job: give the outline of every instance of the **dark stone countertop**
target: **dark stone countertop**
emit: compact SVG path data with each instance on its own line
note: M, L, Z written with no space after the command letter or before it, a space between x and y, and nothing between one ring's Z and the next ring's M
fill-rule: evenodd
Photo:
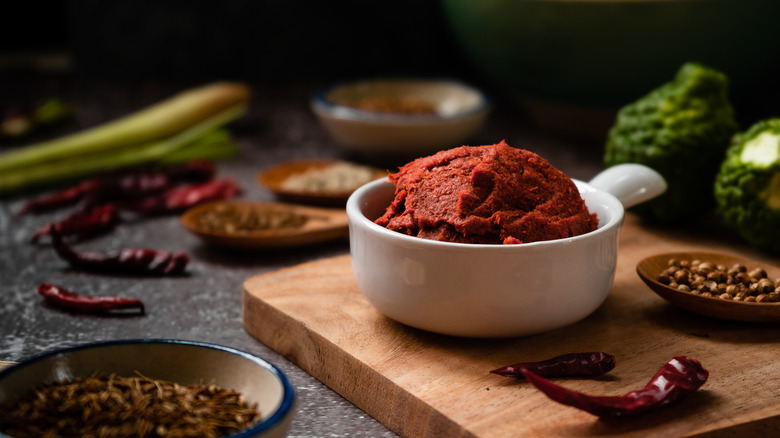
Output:
M80 249L102 250L123 247L143 247L186 251L191 257L188 276L176 278L137 278L101 275L69 269L47 244L31 245L28 239L39 226L62 216L63 212L13 217L12 213L39 192L0 199L0 360L15 361L48 350L101 340L141 338L165 338L201 341L229 346L260 355L276 364L288 375L298 394L297 412L289 436L357 436L387 437L396 435L280 355L250 336L242 326L241 303L242 282L250 276L309 261L349 252L348 239L298 249L257 252L231 252L207 247L180 225L177 215L125 223L109 234L78 244ZM317 157L348 158L317 123L307 104L316 84L287 84L283 85L253 85L253 98L250 113L232 125L232 131L241 148L239 156L218 163L218 177L233 177L245 190L243 199L272 200L272 195L255 182L259 170L289 159ZM76 106L76 122L81 128L108 120L157 101L190 84L154 83L95 83L84 80L30 78L3 82L6 95L17 99L34 98L44 92L63 96ZM601 145L599 141L568 139L532 128L526 115L512 105L497 100L488 123L469 144L490 144L505 139L509 144L537 152L573 178L587 180L600 170ZM121 295L142 298L148 313L138 317L101 317L70 314L44 305L35 291L40 282L50 282L80 292L101 295Z

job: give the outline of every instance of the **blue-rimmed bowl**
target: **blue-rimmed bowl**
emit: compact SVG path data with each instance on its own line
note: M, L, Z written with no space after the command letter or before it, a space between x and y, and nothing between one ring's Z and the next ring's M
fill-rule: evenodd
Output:
M367 79L330 86L316 93L311 100L311 108L323 126L342 147L357 154L367 156L417 156L463 145L483 126L490 109L489 99L481 90L456 80L444 79L399 79ZM434 107L434 112L421 114L360 109L351 102L374 99L413 99Z
M34 387L48 382L89 376L97 372L108 374L115 373L120 376L133 376L138 372L151 378L176 382L183 385L212 382L222 388L234 390L243 394L249 404L257 403L261 414L261 422L229 437L282 437L286 435L294 415L294 390L285 375L274 365L261 358L233 348L206 343L180 340L142 339L98 342L41 353L0 371L0 405L25 394Z

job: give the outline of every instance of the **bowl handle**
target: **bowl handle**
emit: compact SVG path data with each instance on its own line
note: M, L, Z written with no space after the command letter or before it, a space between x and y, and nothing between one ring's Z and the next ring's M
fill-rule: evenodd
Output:
M647 166L635 163L624 163L607 168L590 180L589 184L598 189L603 190L615 196L627 208L649 200L662 194L667 188L667 184L663 177L655 170Z

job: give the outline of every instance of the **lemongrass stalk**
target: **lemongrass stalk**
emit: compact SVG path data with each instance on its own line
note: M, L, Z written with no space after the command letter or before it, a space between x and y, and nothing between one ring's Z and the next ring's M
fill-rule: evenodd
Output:
M10 172L0 176L0 196L23 189L43 186L60 182L74 180L100 173L143 164L173 164L187 161L184 151L194 147L193 158L217 159L234 152L235 146L231 143L218 138L216 142L207 135L187 144L181 149L177 149L173 154L167 155L160 159L146 160L152 156L146 149L152 145L137 146L117 151L101 152L82 156L79 160L69 159L37 166L31 166L22 171ZM117 164L118 160L126 164ZM221 152L216 149L227 149Z
M230 134L226 131L220 130L209 134L184 148L179 149L156 160L155 164L169 165L182 163L196 159L218 160L235 156L239 151L239 146L232 140Z
M0 196L23 189L86 176L104 171L159 161L172 154L189 147L204 148L199 142L221 145L225 145L224 136L217 131L218 128L240 116L244 110L244 106L238 106L226 110L189 128L161 141L132 145L119 149L83 155L0 173ZM208 134L215 134L211 139Z
M246 104L249 97L249 89L241 83L218 82L212 84L184 91L168 99L119 119L63 137L10 150L0 155L0 174L6 171L19 169L23 167L66 158L76 155L114 149L137 143L145 143L166 138L229 108Z

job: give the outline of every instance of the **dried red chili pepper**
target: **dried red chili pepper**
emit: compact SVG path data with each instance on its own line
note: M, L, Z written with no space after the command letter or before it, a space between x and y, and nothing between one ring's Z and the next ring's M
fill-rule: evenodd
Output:
M565 388L539 376L526 369L520 370L526 379L534 386L554 401L583 410L599 417L619 417L635 415L659 408L675 401L695 391L705 383L709 374L697 360L683 356L679 356L674 358L660 369L643 389L630 392L622 396L591 396Z
M41 237L50 233L55 230L62 236L73 236L82 239L109 231L113 229L118 223L120 219L117 207L113 204L104 204L93 208L85 212L80 211L73 214L61 221L43 226L35 232L31 239L31 243L37 243Z
M138 299L107 296L94 296L78 294L48 283L41 283L38 288L38 293L44 297L49 303L59 308L84 313L107 313L115 310L138 309L143 314L145 310L144 304Z
M143 275L175 275L182 274L189 260L188 256L182 252L171 252L146 249L126 248L111 252L77 252L63 241L62 237L54 228L50 233L52 240L52 245L59 256L75 267L88 270L95 271Z
M40 213L54 210L65 206L72 205L84 198L87 194L95 191L104 184L103 178L94 178L83 181L76 185L63 190L28 202L19 210L14 214L18 216L30 213Z
M165 168L165 172L171 180L179 183L184 182L205 182L213 179L216 172L216 167L213 162L205 159L195 159L180 165L172 166Z
M204 182L212 179L216 169L212 162L205 160L194 160L183 164L154 170L137 170L113 177L100 176L85 180L74 186L29 202L16 213L17 216L28 213L40 213L50 211L80 202L84 203L81 209L85 210L103 203L129 199L135 199L157 193L181 183L188 182Z
M174 187L160 194L143 199L137 202L124 203L123 207L141 214L150 215L179 212L208 201L222 199L227 199L241 194L242 190L233 180L225 179L212 181L202 184Z
M162 192L182 183L206 182L212 179L216 169L214 164L205 160L195 160L180 165L159 169L133 172L108 181L101 189L96 191L84 200L87 206L109 202L116 202L124 200L134 200Z
M519 363L506 366L490 371L492 373L508 377L523 378L522 369L528 370L539 376L552 377L595 376L602 375L615 368L615 357L606 353L600 352L588 352L586 353L571 353L562 355L542 361Z

